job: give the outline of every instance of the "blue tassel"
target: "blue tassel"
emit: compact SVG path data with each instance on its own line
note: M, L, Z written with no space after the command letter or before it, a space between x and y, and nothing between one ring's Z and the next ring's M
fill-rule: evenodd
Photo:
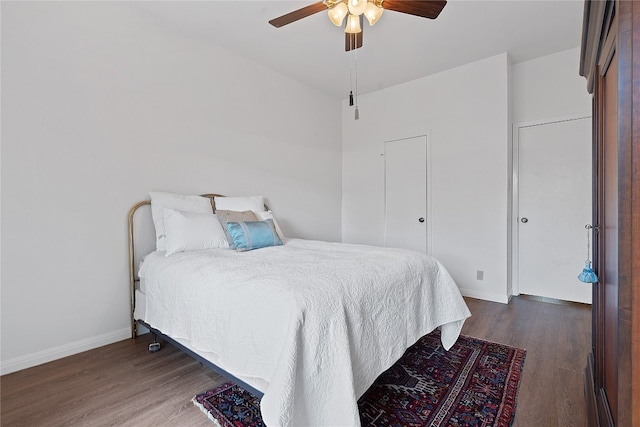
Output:
M581 273L578 277L579 280L585 283L596 283L598 282L598 278L596 274L591 267L591 263L590 261L586 261L585 263L585 267Z

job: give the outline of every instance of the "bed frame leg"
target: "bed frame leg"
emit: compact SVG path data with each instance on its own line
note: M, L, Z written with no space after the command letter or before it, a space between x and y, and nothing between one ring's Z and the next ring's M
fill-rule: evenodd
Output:
M161 349L160 345L161 344L157 342L157 334L154 333L153 336L153 342L149 345L148 350L150 353L154 353L160 350Z

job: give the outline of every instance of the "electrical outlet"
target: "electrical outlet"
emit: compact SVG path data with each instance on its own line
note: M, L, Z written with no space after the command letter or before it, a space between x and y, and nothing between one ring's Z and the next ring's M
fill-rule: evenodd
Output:
M477 270L477 279L478 281L482 281L483 279L484 273L485 272L481 270Z

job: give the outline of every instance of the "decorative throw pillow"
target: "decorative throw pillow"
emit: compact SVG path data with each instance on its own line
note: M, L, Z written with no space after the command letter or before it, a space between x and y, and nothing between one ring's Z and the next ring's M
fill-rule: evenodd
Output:
M239 222L258 221L259 219L254 212L250 210L244 211L218 210L216 210L216 214L222 226L227 238L230 247L234 249L234 244L233 240L226 227L227 223L232 222Z
M150 192L152 217L156 233L156 250L166 250L166 234L164 224L164 210L165 208L194 213L213 213L212 205L209 198L204 197L161 192Z
M236 222L230 222L226 224L227 229L234 243L236 250L241 251L247 251L266 247L282 245L282 241L278 236L275 230L272 219L262 221Z
M190 213L164 208L164 222L166 234L166 256L181 252L208 249L219 249L230 248L224 231L216 215L212 213Z

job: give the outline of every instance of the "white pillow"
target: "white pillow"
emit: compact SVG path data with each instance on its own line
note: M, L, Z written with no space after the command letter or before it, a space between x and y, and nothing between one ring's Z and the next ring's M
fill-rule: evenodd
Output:
M164 208L179 210L179 211L197 213L213 213L210 199L199 196L182 195L178 194L161 192L150 192L151 204L151 211L156 233L156 250L162 250L166 249L165 237L164 212Z
M262 212L254 212L259 220L264 221L262 220L272 219L277 233L280 238L280 239L284 241L284 236L278 224L271 211L264 211Z
M216 215L211 213L197 213L183 212L164 208L164 222L166 233L166 252L165 256L169 256L175 253L196 250L230 248L225 233Z
M264 202L264 196L248 196L246 197L215 197L215 204L216 210L222 210L235 211L239 212L244 211L262 212L265 211Z

